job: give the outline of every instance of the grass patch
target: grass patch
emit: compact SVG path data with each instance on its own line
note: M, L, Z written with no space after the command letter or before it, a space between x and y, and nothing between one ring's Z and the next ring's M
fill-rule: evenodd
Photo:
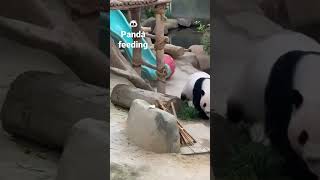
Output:
M283 170L283 160L272 148L263 146L263 145L251 142L251 143L239 145L234 147L230 160L226 169L225 175L228 180L270 180L280 176Z
M210 28L207 28L203 34L202 38L201 39L201 44L203 45L205 53L206 52L209 56L210 54L210 50L211 46L209 45L211 45L210 40Z
M179 112L177 112L177 115L179 119L184 120L193 120L199 118L199 112L195 108L188 106L188 103L187 102L183 102L183 103Z
M225 167L221 168L221 172L219 174L221 175L221 179L226 180L292 180L287 176L285 175L284 164L284 159L270 146L267 147L261 144L249 141L249 138L247 134L244 134L242 138L243 142L239 142L232 146L230 155Z

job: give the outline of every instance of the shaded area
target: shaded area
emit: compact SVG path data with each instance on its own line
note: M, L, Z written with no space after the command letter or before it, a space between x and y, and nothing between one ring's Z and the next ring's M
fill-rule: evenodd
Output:
M261 144L251 142L248 135L243 127L232 124L227 120L218 114L214 114L213 118L214 136L213 140L214 144L212 162L215 174L217 180L273 180L277 179L286 180L290 180L284 168L284 161L282 157L270 147L267 147Z

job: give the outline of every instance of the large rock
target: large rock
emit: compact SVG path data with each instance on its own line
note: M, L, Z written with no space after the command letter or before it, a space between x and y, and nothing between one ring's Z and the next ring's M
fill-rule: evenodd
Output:
M191 45L188 49L193 53L197 55L205 54L204 48L203 45Z
M174 29L179 27L178 22L178 20L176 19L167 19L165 22L165 27L169 30Z
M199 69L203 71L203 70L208 69L210 69L210 56L205 54L201 55L197 55L198 65L199 65Z
M192 64L193 67L197 69L200 69L200 66L198 60L196 56L197 55L191 52L185 52L184 55L177 58L176 57L176 61L182 61Z
M198 69L204 71L202 70L210 69L210 57L204 50L203 45L193 45L189 47L189 50L191 50L191 52L195 54L197 62L192 62L193 66Z
M109 179L109 170L107 169L109 161L109 128L107 122L100 121L88 118L81 120L72 127L61 158L60 163L58 170L58 174L56 180L90 180L88 179L97 180L104 180Z
M193 61L197 61L196 56L196 54L191 52L185 52L184 55L180 56L175 59L177 61L183 61L192 63Z
M67 79L63 76L45 72L30 71L19 75L11 85L3 105L1 113L1 117L3 128L8 132L14 135L20 136L32 140L50 147L61 148L64 143L68 133L73 125L81 119L89 117L101 120L105 120L107 116L109 94L107 89L102 88L87 84L83 82L75 80Z
M137 99L132 102L128 117L128 133L129 139L137 145L147 150L152 151L158 153L176 153L180 151L180 138L179 131L177 125L177 119L171 114L162 110L153 107L148 103L143 100Z
M190 18L177 18L178 25L185 27L190 27L192 24L192 19Z
M156 23L156 19L153 17L151 17L145 20L141 23L141 26L146 27L152 27L150 28L154 29Z

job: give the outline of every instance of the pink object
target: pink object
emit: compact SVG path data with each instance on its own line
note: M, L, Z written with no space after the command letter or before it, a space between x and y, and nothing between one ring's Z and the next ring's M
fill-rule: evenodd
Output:
M174 59L169 55L168 54L164 54L164 63L168 65L169 66L172 73L171 74L169 78L172 78L170 77L174 74L176 66Z

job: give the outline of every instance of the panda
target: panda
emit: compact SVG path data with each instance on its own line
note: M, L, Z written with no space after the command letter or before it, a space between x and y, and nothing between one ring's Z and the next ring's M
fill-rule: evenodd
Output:
M192 102L194 106L200 113L201 118L205 119L209 119L210 117L210 75L204 72L200 71L190 75L181 93L181 100L186 101L192 101Z
M320 77L320 47L318 43L304 36L295 34L297 35L279 36L266 42L260 49L264 49L267 52L262 53L249 63L244 70L242 75L235 85L227 101L227 108L226 113L229 120L237 123L243 121L251 125L250 131L253 141L260 142L269 141L273 147L279 151L286 160L286 165L287 169L294 179L300 179L317 180L320 176L320 110L320 86L317 82L317 78ZM263 130L255 137L251 134L258 129ZM271 44L275 46L274 51L266 49L266 47L272 47ZM273 42L285 42L288 47L284 48L283 44Z

